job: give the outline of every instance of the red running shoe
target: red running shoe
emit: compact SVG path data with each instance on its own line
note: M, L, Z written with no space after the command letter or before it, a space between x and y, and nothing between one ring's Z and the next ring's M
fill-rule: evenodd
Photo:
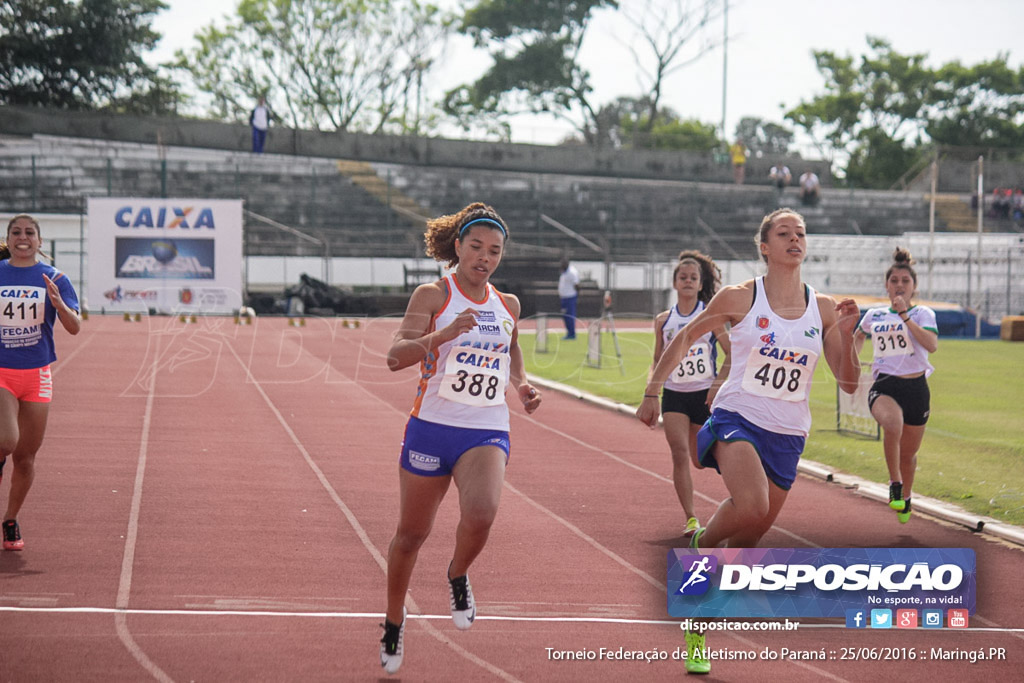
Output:
M18 551L24 549L24 542L21 536L19 526L16 520L8 520L3 522L2 526L3 544L3 549L6 550Z

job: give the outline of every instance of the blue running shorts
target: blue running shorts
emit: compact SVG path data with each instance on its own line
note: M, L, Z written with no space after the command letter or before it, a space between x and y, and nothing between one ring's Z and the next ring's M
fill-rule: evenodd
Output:
M716 408L711 416L698 432L697 439L697 449L699 460L704 467L713 467L721 473L712 448L717 441L727 442L747 441L755 448L766 474L770 480L783 490L789 490L794 482L797 474L797 464L804 448L805 437L776 433L764 429L750 422L737 413Z
M500 430L460 428L426 421L411 416L407 424L401 450L400 464L403 469L421 476L449 476L462 455L469 450L481 446L496 446L505 452L507 465L510 452L509 432Z

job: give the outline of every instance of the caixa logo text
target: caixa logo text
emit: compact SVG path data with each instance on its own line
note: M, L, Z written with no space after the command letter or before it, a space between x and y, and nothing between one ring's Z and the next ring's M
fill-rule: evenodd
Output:
M817 566L806 564L775 564L750 566L734 564L727 564L720 567L720 577L719 590L726 591L740 590L753 591L797 590L801 585L812 585L820 591L844 590L849 591L903 591L915 589L948 591L960 587L964 577L963 568L954 564L943 564L932 568L925 562L910 565L902 564L881 565L877 564L852 564L847 566L832 564Z
M115 213L114 219L117 226L123 228L191 229L215 229L214 215L211 208L204 208L168 206L154 207L129 205L119 208Z

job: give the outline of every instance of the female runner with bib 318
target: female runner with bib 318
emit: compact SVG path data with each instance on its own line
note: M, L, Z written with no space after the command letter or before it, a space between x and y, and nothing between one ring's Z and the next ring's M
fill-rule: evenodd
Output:
M389 546L387 580L387 609L380 649L380 665L391 675L399 669L404 655L405 598L419 550L429 534L438 508L453 479L459 491L460 517L453 556L446 577L454 626L463 630L471 627L477 610L466 571L485 546L497 510L509 452L509 410L504 396L510 384L528 414L540 406L540 393L526 381L524 362L518 343L519 299L499 292L488 282L501 260L508 234L507 225L491 207L475 202L455 214L428 221L426 235L426 253L456 270L437 282L419 286L414 292L388 355L388 365L393 372L420 363L421 377L401 449L399 477L400 511L397 531Z
M66 276L53 267L36 259L41 253L41 237L38 222L29 215L19 214L9 222L5 244L0 246L0 282L0 390L0 463L0 481L9 455L13 462L10 490L2 525L3 550L23 550L24 544L17 518L34 479L35 456L43 441L53 389L50 364L56 360L52 329L57 318L72 336L80 331L77 294Z
M899 523L908 523L911 513L911 490L916 470L916 455L922 442L930 410L930 392L927 381L934 368L929 361L929 354L937 351L938 333L934 311L926 306L909 305L917 288L917 278L909 251L897 247L894 253L894 261L885 274L885 287L892 306L869 309L861 321L855 338L858 350L867 337L871 337L874 351L872 369L874 382L867 397L871 412L883 431L883 447L890 480L889 506L896 511Z

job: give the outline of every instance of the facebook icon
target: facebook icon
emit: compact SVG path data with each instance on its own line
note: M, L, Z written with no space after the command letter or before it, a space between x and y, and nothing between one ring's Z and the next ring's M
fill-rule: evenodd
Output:
M866 623L867 619L865 610L861 609L848 609L846 612L846 628L866 628Z

